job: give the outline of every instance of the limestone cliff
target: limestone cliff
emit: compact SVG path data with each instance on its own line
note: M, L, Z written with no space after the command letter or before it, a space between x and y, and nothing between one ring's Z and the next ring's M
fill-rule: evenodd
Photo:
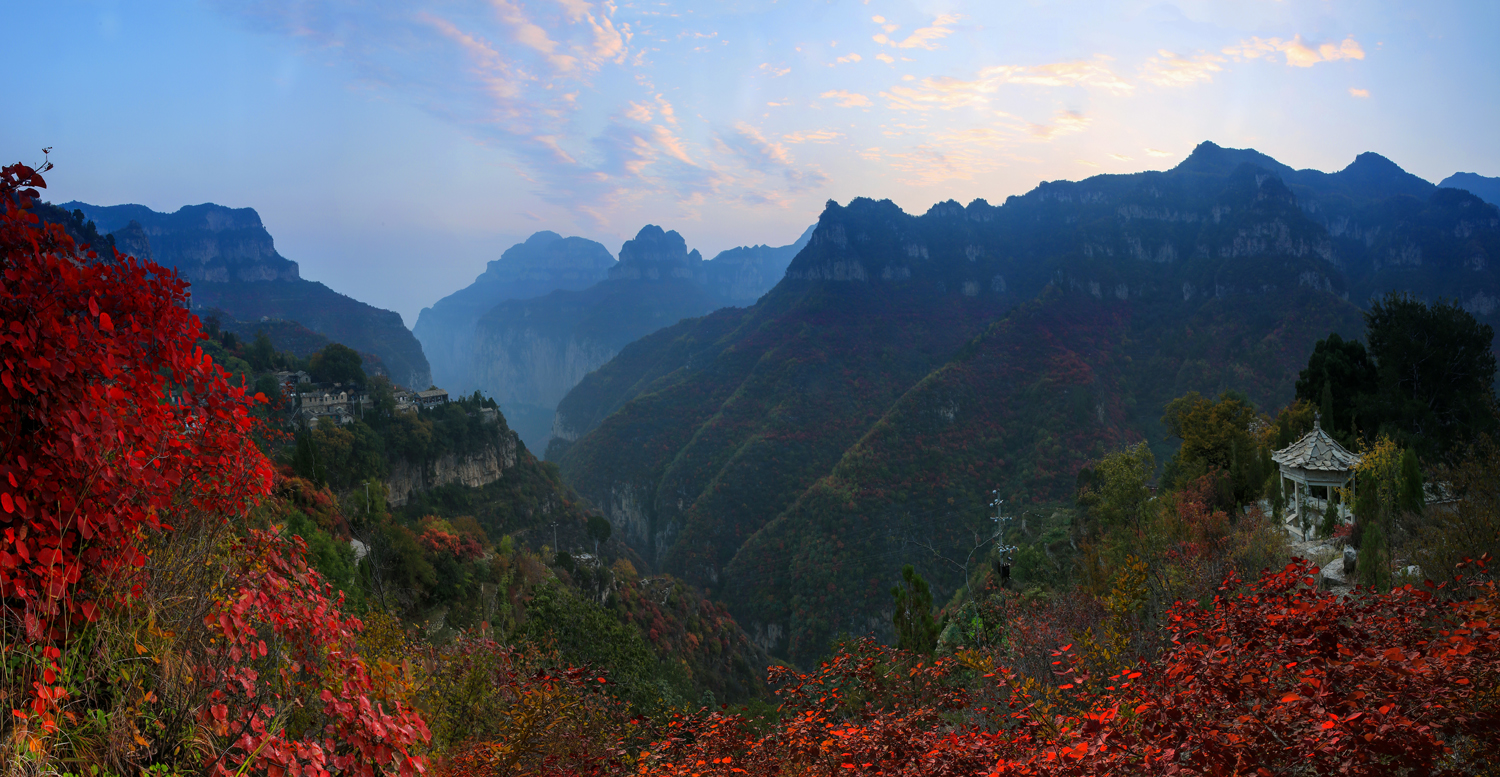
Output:
M431 384L431 374L420 344L395 312L377 308L338 293L320 283L301 279L297 263L282 257L256 211L250 207L234 209L210 203L184 207L173 213L161 213L140 205L97 206L74 201L61 206L69 211L78 210L98 225L99 231L111 233L121 251L176 269L190 284L191 303L196 311L220 310L240 321L255 322L263 318L292 320L332 340L377 356L394 381L422 389Z
M454 393L467 394L480 386L474 375L475 325L481 316L501 302L542 296L556 290L580 290L604 279L616 260L602 244L579 237L563 237L552 231L541 231L506 250L498 260L491 261L473 283L422 310L413 330L432 366L434 381Z
M413 493L428 490L456 482L474 489L502 479L507 471L516 466L518 453L516 436L507 431L499 441L486 445L474 452L462 454L450 453L426 462L392 461L388 484L388 503L397 507L405 505Z
M560 291L531 299L509 300L493 306L474 320L469 360L464 379L455 382L461 389L480 388L500 402L508 418L530 449L541 452L554 434L556 404L587 374L614 357L627 344L657 330L728 305L750 305L780 280L787 266L813 233L811 227L793 244L777 247L762 245L729 249L708 262L677 233L649 224L619 249L620 262L607 268L607 278L585 289ZM431 354L447 348L461 360L462 336L449 331L449 342L429 348ZM426 329L419 320L418 335L436 337L441 327ZM563 241L552 233L541 233L553 245Z
M585 375L611 359L625 345L649 333L682 320L710 312L723 303L707 290L705 263L697 250L689 251L681 235L650 224L620 248L620 261L609 269L607 278L583 290L560 290L538 298L500 302L475 323L471 374L476 386L499 402L508 420L531 450L543 451L551 434L556 405Z

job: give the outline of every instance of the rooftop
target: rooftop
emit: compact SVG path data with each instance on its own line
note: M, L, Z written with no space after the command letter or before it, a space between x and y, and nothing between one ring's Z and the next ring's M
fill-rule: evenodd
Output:
M1287 467L1321 471L1344 472L1351 470L1359 463L1362 457L1347 450L1322 430L1320 424L1315 421L1314 429L1286 448L1272 453L1272 459L1277 463Z

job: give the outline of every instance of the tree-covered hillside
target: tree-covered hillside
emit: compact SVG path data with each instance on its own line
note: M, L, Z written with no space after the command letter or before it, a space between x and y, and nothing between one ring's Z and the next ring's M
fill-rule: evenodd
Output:
M916 218L885 202L831 203L783 282L751 309L718 313L656 332L586 378L558 407L560 439L549 450L567 481L602 508L648 561L722 594L765 646L803 658L817 655L838 631L884 635L885 588L902 562L897 546L916 536L948 555L982 516L985 495L998 486L1006 498L1030 504L1066 502L1083 461L1125 441L1147 439L1163 461L1174 449L1158 419L1166 402L1194 390L1213 397L1232 388L1263 409L1286 404L1315 341L1335 331L1351 339L1362 335L1361 302L1391 289L1458 298L1482 319L1494 313L1482 303L1499 280L1486 258L1500 250L1500 212L1467 193L1435 188L1375 155L1364 155L1338 174L1291 170L1257 153L1204 144L1174 170L1047 183L1002 205L941 203ZM923 572L949 592L953 580L931 552Z

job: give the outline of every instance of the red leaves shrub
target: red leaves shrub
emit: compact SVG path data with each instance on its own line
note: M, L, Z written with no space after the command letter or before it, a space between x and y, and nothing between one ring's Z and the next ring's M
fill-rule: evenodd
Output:
M378 693L368 667L355 651L355 632L362 628L359 621L343 616L325 581L307 565L301 538L284 539L274 531L254 531L232 551L243 568L230 573L241 576L241 587L204 622L218 635L211 660L198 670L199 681L217 688L197 714L200 724L217 738L215 749L222 753L209 770L210 775L235 775L248 764L260 772L320 775L336 769L341 774L373 775L377 769L407 775L426 769L416 747L432 738L422 717L403 703L393 700L390 710L370 699Z
M447 554L461 561L467 561L481 557L484 551L479 541L473 535L458 532L450 523L434 516L426 516L421 523L422 530L417 538L419 543L430 552Z
M185 283L171 271L121 255L98 261L78 254L72 240L55 224L43 229L29 207L43 181L30 167L15 164L0 171L0 257L0 428L9 430L0 449L0 522L6 542L0 553L0 591L8 615L21 621L27 640L61 639L68 624L94 618L102 596L118 599L116 578L142 566L141 531L163 528L163 517L179 504L229 514L240 512L269 489L270 467L250 441L249 401L195 345L199 323L186 307Z
M105 258L79 248L57 225L44 226L31 210L43 181L36 170L15 164L0 171L0 427L0 634L6 670L0 700L18 704L29 695L29 710L7 710L0 732L26 737L28 757L47 758L47 744L35 734L56 734L57 758L88 759L107 750L113 763L190 765L208 773L329 774L413 773L426 767L415 748L429 737L420 716L400 702L378 703L382 693L353 649L359 622L342 615L325 582L307 566L304 547L264 530L237 537L250 510L271 492L272 469L253 441L252 399L198 348L199 323L187 308L186 284L172 271L113 252ZM149 566L206 570L207 583L161 596L157 580L142 573ZM102 745L73 735L103 720L132 732L134 745ZM178 559L151 556L176 537L202 554ZM184 748L169 738L184 718L202 725ZM200 606L209 616L164 624L172 613ZM138 669L121 674L120 652ZM164 651L149 655L136 634ZM165 697L186 703L165 709Z
M642 775L818 774L952 775L1281 774L1413 775L1486 773L1500 766L1494 731L1500 731L1500 598L1492 581L1470 586L1458 602L1410 587L1343 598L1316 590L1312 568L1300 560L1247 586L1231 578L1210 610L1179 602L1168 615L1172 646L1157 660L1106 678L1090 676L1068 649L1056 653L1059 684L1042 688L1004 668L970 680L1003 692L964 696L951 662L902 666L900 657L865 646L844 652L807 677L782 670L781 719L762 735L740 716L714 714L683 719L640 760ZM970 702L997 698L1000 705L976 708ZM904 674L912 685L889 685Z

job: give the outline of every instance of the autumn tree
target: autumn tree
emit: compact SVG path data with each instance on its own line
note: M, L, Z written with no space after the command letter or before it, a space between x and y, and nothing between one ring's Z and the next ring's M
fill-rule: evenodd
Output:
M77 244L57 225L41 226L33 210L44 172L19 164L0 169L0 430L0 590L1 742L38 774L101 766L130 774L155 766L213 774L411 773L423 766L424 723L396 697L383 698L352 645L360 623L341 614L338 600L306 562L305 548L253 523L255 511L271 492L272 470L253 442L252 398L203 352L201 324L188 310L186 284L174 271L110 251L104 256Z

